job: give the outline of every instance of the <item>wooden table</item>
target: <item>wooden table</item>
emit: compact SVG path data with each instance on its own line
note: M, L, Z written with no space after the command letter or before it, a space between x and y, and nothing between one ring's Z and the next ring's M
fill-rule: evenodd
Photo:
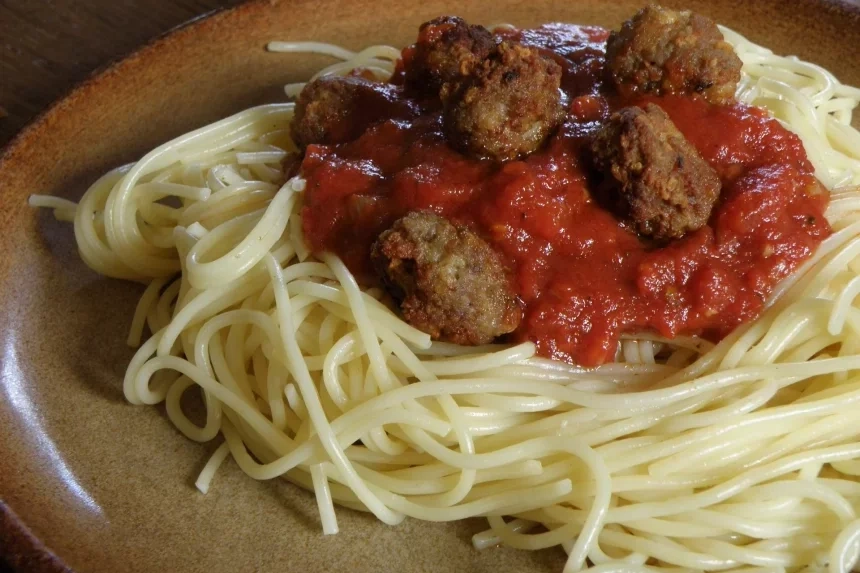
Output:
M76 83L103 65L130 52L144 42L192 18L222 7L236 4L240 0L90 0L86 2L75 0L0 0L0 146L6 143L32 118Z

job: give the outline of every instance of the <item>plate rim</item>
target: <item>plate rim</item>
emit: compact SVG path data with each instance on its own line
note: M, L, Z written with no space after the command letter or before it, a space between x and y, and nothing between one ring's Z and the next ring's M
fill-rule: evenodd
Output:
M217 25L221 21L238 13L247 13L264 8L272 0L243 0L234 5L216 8L191 18L151 38L128 52L121 54L97 67L81 80L73 84L44 109L37 114L0 149L0 174L15 168L16 162L25 161L28 153L57 116L69 105L117 75L123 73L124 68L157 55L182 38L204 28ZM76 573L51 548L47 546L35 535L27 524L3 498L0 491L0 540L5 541L0 547L0 565L11 567L10 573Z

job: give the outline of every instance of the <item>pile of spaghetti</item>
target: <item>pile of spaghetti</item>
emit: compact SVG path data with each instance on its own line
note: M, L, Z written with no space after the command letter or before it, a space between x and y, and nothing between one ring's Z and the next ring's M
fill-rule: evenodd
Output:
M285 179L281 160L297 149L289 135L294 103L258 106L176 139L96 181L77 205L57 198L32 197L32 205L53 208L57 218L72 221L82 259L99 274L148 283L133 319L128 343L140 346L124 377L125 396L132 404L165 404L169 418L184 435L196 441L224 440L198 477L197 488L206 492L218 467L230 456L254 480L283 477L315 493L325 533L337 533L335 504L370 512L389 525L408 517L439 522L484 515L490 527L472 539L478 549L500 544L531 550L560 546L569 554L565 571L741 570L746 571L851 570L860 556L860 314L860 134L849 125L860 90L843 85L821 67L776 55L727 29L722 30L744 64L738 99L767 109L802 140L819 179L832 190L827 217L834 231L804 266L777 288L764 314L715 345L697 338L664 339L646 334L622 340L617 362L589 369L536 357L534 345L463 347L435 342L403 321L384 303L382 291L361 288L337 256L309 254L302 237L303 178ZM271 51L315 51L343 60L320 74L345 74L358 67L386 80L401 52L381 45L357 53L317 43L272 43ZM205 425L194 424L179 405L185 392L200 389L206 407Z

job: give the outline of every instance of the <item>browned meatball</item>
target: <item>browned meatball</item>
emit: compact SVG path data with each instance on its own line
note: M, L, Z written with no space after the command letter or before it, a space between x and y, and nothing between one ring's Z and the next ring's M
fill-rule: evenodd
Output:
M324 76L309 83L303 88L297 100L291 131L295 143L302 149L311 144L334 144L347 142L358 138L367 128L385 119L410 117L414 113L408 101L403 99L397 86L373 81L359 76Z
M475 69L471 75L457 82L445 85L441 91L444 107L444 126L447 137L452 146L473 157L483 157L499 161L509 160L535 152L566 117L560 90L562 70L556 62L543 56L535 49L512 42L503 42L492 56Z
M742 63L713 22L707 18L689 11L677 11L649 5L624 23L619 32L612 32L607 43L607 69L612 81L620 93L625 96L647 93L700 93L712 103L724 103L732 100L739 80Z
M414 211L395 222L393 226L381 234L372 249L371 256L374 266L389 291L398 303L406 321L437 339L464 345L478 345L492 342L497 336L514 331L521 319L521 312L498 255L484 240L467 228L458 226L435 214L423 211Z
M419 36L405 69L406 82L414 89L436 95L443 84L467 75L496 49L496 43L491 33L482 26L469 25L459 17L443 16L422 24L419 30Z
M624 108L613 114L608 122L592 141L591 150L595 166L605 175L611 203L622 216L629 218L641 234L660 240L676 238L705 225L718 198L721 186L718 176L680 132L662 109L649 103L644 110L637 107Z

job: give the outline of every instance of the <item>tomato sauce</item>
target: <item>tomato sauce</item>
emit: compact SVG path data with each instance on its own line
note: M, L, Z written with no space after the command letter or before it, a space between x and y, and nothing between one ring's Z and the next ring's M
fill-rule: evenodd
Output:
M774 286L799 266L831 232L824 215L829 196L817 182L800 140L761 110L740 104L720 106L687 96L652 97L634 104L659 104L722 179L721 199L707 226L667 245L656 245L639 237L630 227L594 201L589 190L594 181L582 152L589 138L620 104L601 83L606 30L555 23L533 30L503 32L544 51L564 66L563 87L569 102L568 120L543 149L524 159L499 165L465 157L446 145L437 103L424 102L424 112L414 119L386 121L371 128L354 142L330 146L309 146L301 168L307 184L303 221L306 240L314 251L330 250L338 254L365 285L375 282L369 263L369 249L378 234L411 209L428 209L476 229L502 256L524 308L524 320L510 339L535 341L540 355L592 367L614 359L620 334L652 331L664 336L699 335L717 340L742 323L756 317Z

